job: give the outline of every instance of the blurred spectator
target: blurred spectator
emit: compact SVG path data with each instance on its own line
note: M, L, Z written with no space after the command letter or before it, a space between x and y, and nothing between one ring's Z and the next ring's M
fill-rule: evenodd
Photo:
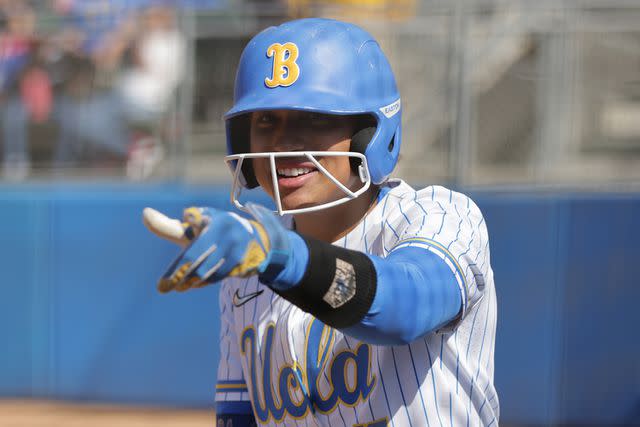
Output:
M119 47L120 40L111 35L119 30L117 25L122 16L121 9L115 7L112 1L102 0L57 0L54 4L56 12L66 15L66 25L63 29L59 38L66 62L66 72L56 104L56 117L59 127L57 148L55 158L57 167L73 166L79 162L95 165L112 165L125 163L128 153L129 138L119 98L112 86L112 73L116 73L121 51L127 47Z
M153 123L169 110L175 92L184 76L184 68L186 45L184 38L175 25L175 14L171 8L164 6L152 6L143 13L140 31L136 41L134 42L132 66L124 72L119 82L119 89L124 101L129 119L134 123Z
M33 9L25 2L16 1L2 3L2 12L7 23L0 34L0 86L3 146L3 165L2 172L4 179L19 180L28 176L31 162L28 153L28 126L30 122L41 123L47 120L52 108L52 95L50 82L47 74L39 61L37 53L37 45L34 35L35 15Z
M119 92L122 97L124 110L130 124L137 133L131 148L127 172L131 178L144 178L150 173L153 166L163 158L162 145L157 133L165 133L166 129L162 129L162 119L172 112L176 93L185 73L186 41L177 27L175 12L172 8L164 5L154 5L146 9L141 16L141 23L132 51L132 64L122 75L118 84Z
M56 157L59 165L73 163L74 159L85 157L88 148L100 148L101 156L113 157L120 162L126 161L128 177L145 179L163 156L161 120L170 112L177 89L184 76L186 41L177 27L174 9L162 3L149 6L139 13L125 3L112 0L55 0L56 11L67 14L69 26L64 31L75 34L71 39L79 41L75 54L75 68L61 95L59 105L60 138Z
M94 65L88 58L80 56L73 56L67 59L73 71L72 77L66 81L56 103L56 117L58 124L58 142L55 161L58 167L64 167L76 165L79 161L95 165L110 165L123 162L127 158L129 138L117 95L107 87L94 86L96 70Z

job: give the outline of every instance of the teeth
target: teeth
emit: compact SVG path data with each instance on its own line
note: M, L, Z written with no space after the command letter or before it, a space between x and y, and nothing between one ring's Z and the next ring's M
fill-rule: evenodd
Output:
M276 170L278 174L281 175L289 177L294 177L311 172L313 170L309 168L280 168Z

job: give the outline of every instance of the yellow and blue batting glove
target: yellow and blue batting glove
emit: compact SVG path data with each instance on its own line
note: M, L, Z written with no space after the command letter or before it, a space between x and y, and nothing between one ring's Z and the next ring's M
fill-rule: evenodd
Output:
M185 247L158 282L158 290L163 293L173 290L180 291L200 287L217 282L227 277L244 277L255 274L260 274L266 277L274 277L283 270L291 254L287 229L283 226L271 211L259 205L249 203L247 208L253 216L252 220L245 219L234 213L212 208L189 208L184 211L183 221L169 219L158 212L148 208L143 212L143 219L148 228L159 236Z

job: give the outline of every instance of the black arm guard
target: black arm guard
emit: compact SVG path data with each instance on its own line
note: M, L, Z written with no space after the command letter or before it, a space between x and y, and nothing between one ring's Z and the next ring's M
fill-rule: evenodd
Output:
M376 293L377 277L373 262L363 253L338 247L309 237L302 236L309 250L309 261L303 278L297 286L285 291L275 291L280 295L304 311L309 313L327 325L336 328L346 328L359 322L368 312L373 302Z

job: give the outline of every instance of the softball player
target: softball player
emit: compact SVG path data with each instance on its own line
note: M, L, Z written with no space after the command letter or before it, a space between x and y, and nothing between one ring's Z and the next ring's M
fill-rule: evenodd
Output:
M348 427L489 426L498 424L499 404L493 383L496 301L486 225L478 208L468 197L436 185L416 191L401 180L388 179L398 159L401 140L401 102L391 67L374 38L355 25L324 19L303 19L266 29L251 40L243 52L236 77L234 107L226 114L228 163L233 174L232 201L251 215L249 220L229 212L206 208L187 208L182 224L148 208L143 217L151 230L186 247L159 282L160 291L183 290L220 282L221 334L216 402L218 426L341 426ZM259 205L241 202L242 189L259 186L274 199L279 216Z

